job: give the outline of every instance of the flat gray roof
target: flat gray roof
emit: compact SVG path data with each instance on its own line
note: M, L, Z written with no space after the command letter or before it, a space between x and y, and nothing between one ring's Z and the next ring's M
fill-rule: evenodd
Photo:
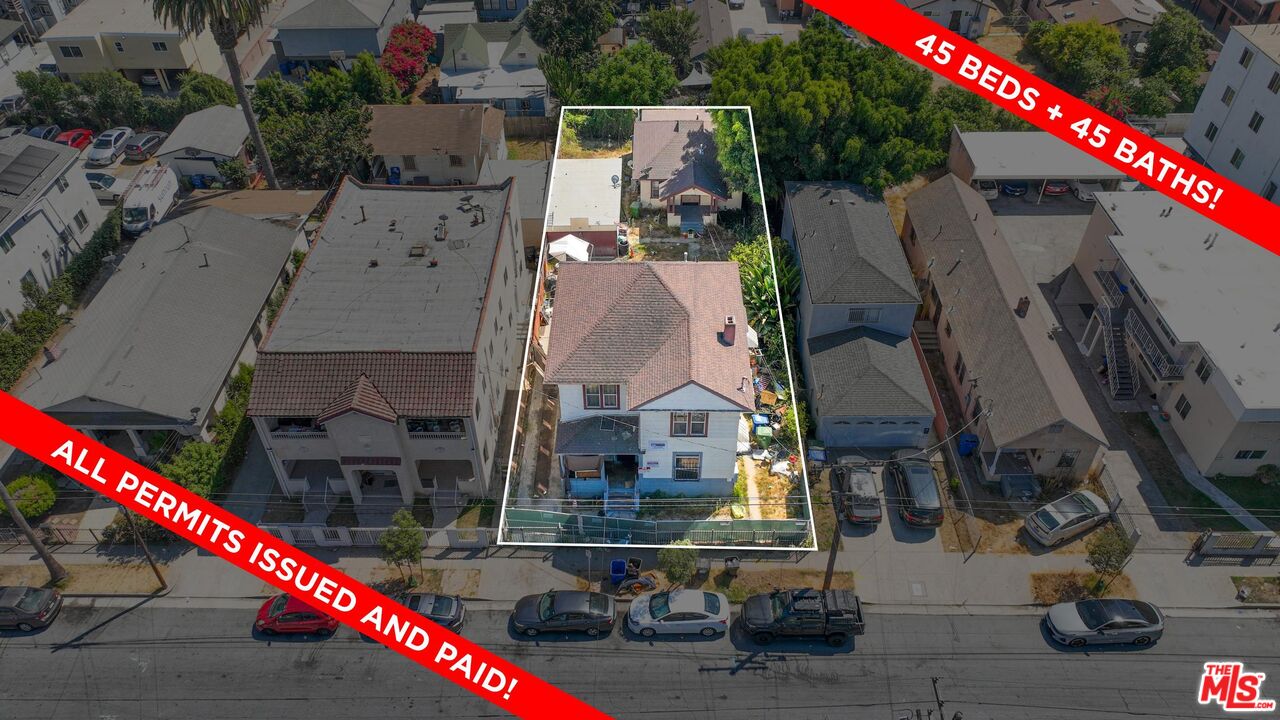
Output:
M1047 132L1029 131L1010 131L1006 132L959 132L960 140L974 165L973 180L1033 180L1037 179L1094 180L1125 179L1127 175ZM1180 138L1155 138L1160 142L1182 153L1186 146Z
M44 192L56 178L64 173L77 160L78 152L70 147L31 137L24 133L0 140L0 229L4 229L26 208Z
M162 223L140 238L96 297L73 320L71 329L56 343L60 358L34 371L17 395L39 409L56 409L57 405L83 397L180 420L190 419L192 407L209 412L288 259L297 232L211 207Z
M45 41L90 37L95 37L102 33L155 34L179 34L177 30L169 27L155 18L151 5L139 3L135 0L84 0L43 35L41 39Z
M472 352L510 194L510 180L497 185L454 187L371 186L347 178L340 190L263 349L274 352L370 351L397 350L405 352Z
M521 217L527 219L535 218L540 221L544 218L550 168L550 162L545 160L500 160L486 159L478 181L482 184L498 184L510 177L516 177L516 193L519 199Z
M1280 301L1280 257L1154 191L1099 193L1098 204L1120 231L1109 239L1144 291L1179 341L1200 343L1219 371L1227 378L1246 409L1280 409Z
M560 229L568 228L577 220L585 220L587 225L596 226L618 224L621 214L622 183L622 157L609 158L577 159L557 159L553 166L554 182L547 223L549 228Z

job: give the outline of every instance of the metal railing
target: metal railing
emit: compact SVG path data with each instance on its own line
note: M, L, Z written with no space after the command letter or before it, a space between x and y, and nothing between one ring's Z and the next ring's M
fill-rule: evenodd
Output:
M1101 285L1106 298L1111 306L1117 308L1123 304L1124 294L1113 271L1107 271L1099 270L1094 273Z
M1153 337L1144 320L1135 310L1130 309L1125 318L1125 329L1151 365L1160 380L1178 380L1184 376L1185 366L1177 362L1166 352L1161 344Z
M328 437L327 431L313 431L299 432L279 431L277 430L270 433L272 439L323 439Z

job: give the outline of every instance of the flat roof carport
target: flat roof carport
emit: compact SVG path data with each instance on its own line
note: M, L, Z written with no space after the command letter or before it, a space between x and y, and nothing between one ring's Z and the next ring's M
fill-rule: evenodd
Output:
M1092 181L1125 180L1127 175L1047 132L953 132L953 144L960 143L952 152L951 171L967 182L979 180L1041 180L1050 179ZM1179 138L1157 138L1157 140L1181 153L1185 148L1185 143ZM958 154L967 159L967 163L958 163Z

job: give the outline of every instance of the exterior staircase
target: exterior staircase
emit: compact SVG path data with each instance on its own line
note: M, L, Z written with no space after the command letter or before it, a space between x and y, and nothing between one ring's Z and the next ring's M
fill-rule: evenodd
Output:
M638 489L611 489L606 491L604 498L604 513L606 517L626 519L636 519L639 509L639 494Z
M1103 335L1108 372L1108 381L1113 400L1130 400L1136 396L1136 384L1126 342L1126 333L1121 311L1110 307L1105 302L1098 310L1104 322Z
M936 327L927 320L914 322L914 329L916 336L922 350L927 352L932 351L939 351L940 347L938 335Z

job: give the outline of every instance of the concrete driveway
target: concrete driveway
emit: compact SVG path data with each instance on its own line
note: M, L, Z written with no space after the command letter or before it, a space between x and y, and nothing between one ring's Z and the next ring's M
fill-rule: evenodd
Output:
M784 21L779 15L776 4L773 0L746 0L743 9L730 9L730 25L736 38L746 35L780 35L784 42L791 42L798 38L802 25L798 19Z

